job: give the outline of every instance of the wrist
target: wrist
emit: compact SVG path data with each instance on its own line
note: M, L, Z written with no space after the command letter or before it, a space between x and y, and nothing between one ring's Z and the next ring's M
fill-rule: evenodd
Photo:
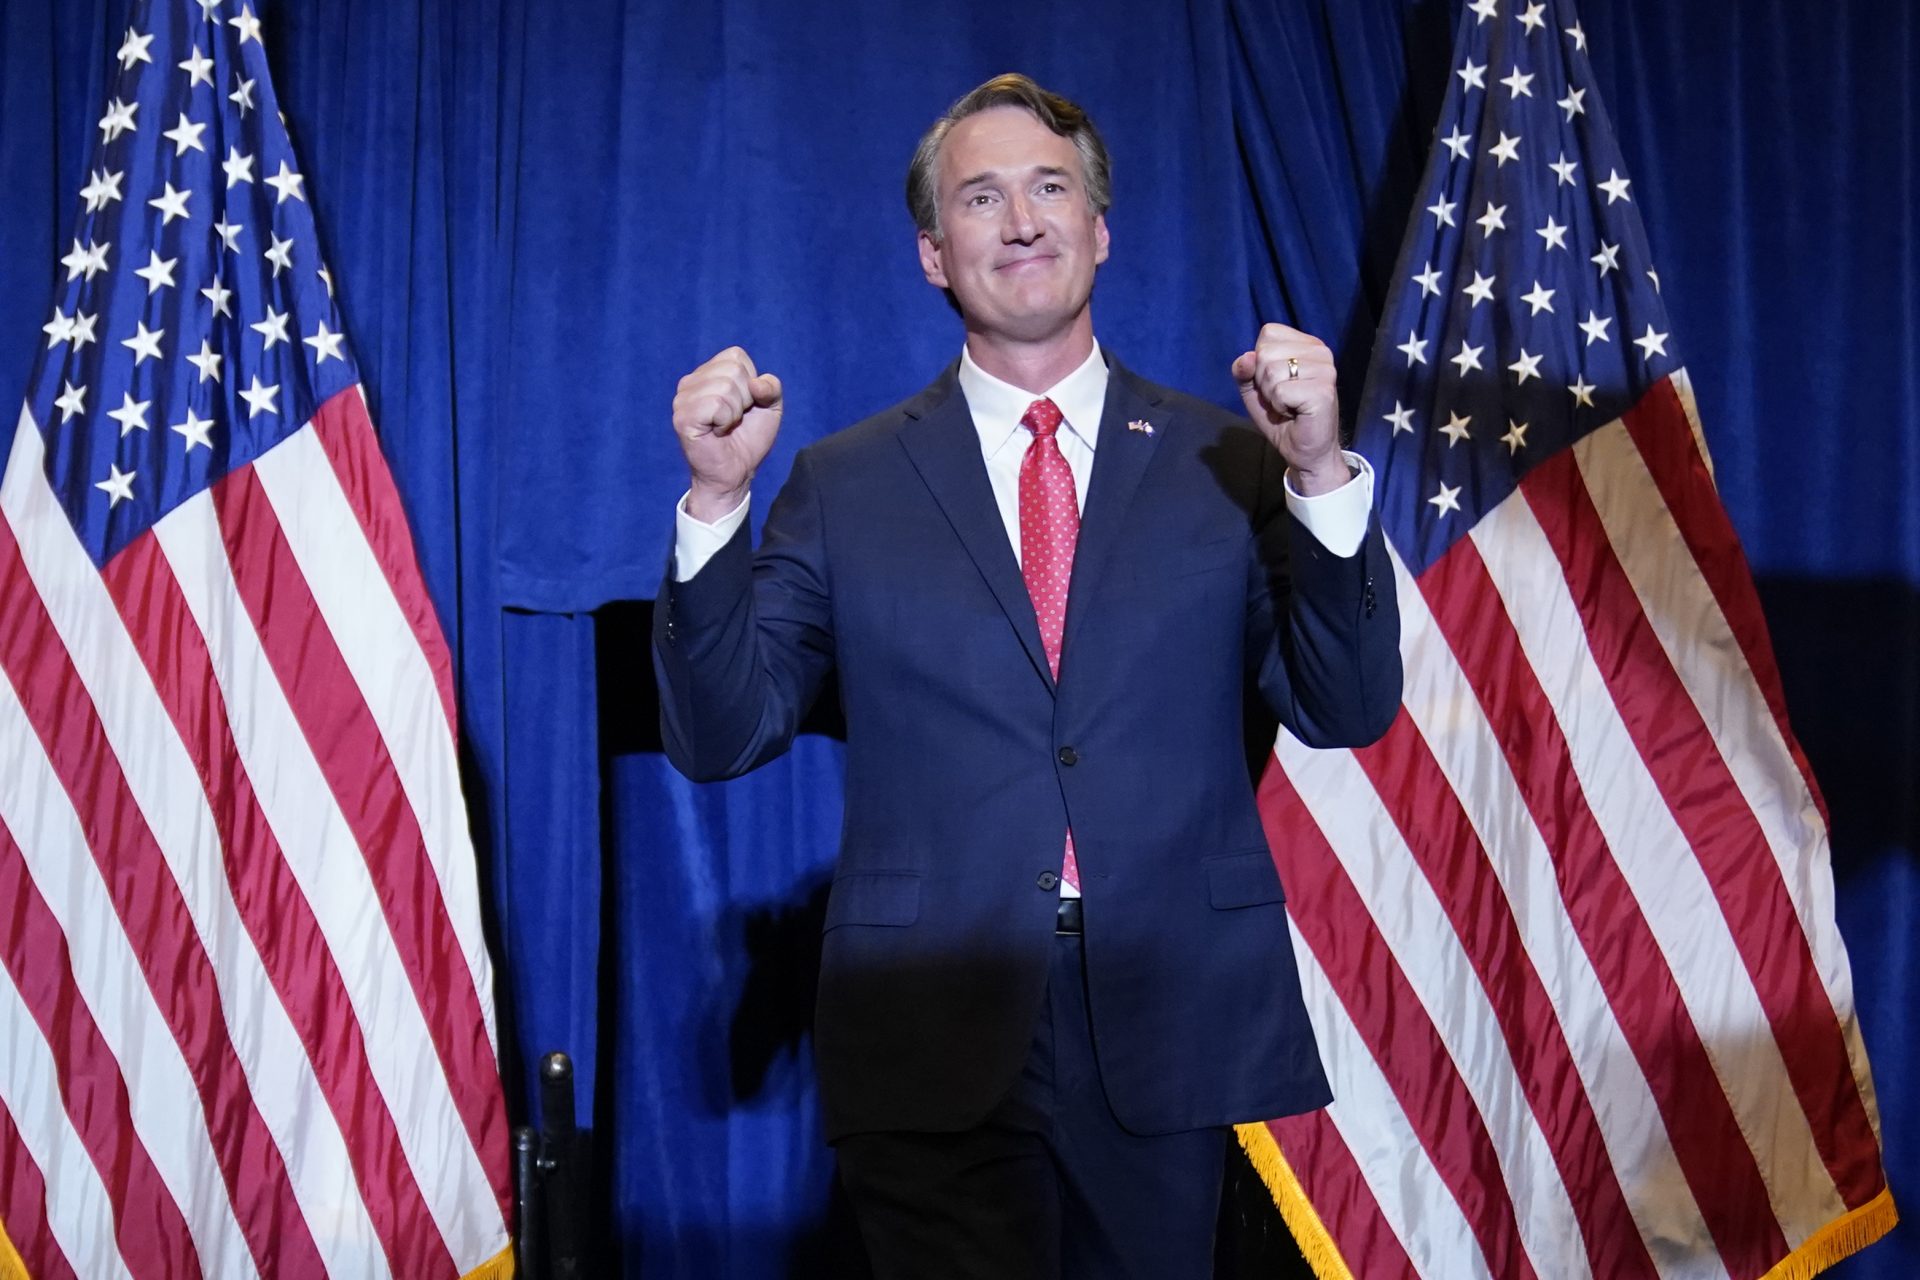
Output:
M1289 468L1292 487L1304 498L1331 492L1349 483L1357 473L1346 461L1341 452L1336 449L1325 457L1305 466L1293 465Z
M686 513L700 523L711 524L734 511L747 496L750 488L750 479L733 488L704 482L696 478L692 482L686 501Z

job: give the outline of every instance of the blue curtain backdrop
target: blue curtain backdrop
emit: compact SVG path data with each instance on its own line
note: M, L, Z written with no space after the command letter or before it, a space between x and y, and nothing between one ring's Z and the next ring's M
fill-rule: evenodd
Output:
M832 1252L831 1169L814 1114L806 1035L823 887L839 822L839 747L825 719L782 761L725 788L688 785L659 756L644 637L684 474L665 418L678 374L733 341L785 378L792 409L754 501L763 510L798 446L913 391L956 352L958 323L918 275L899 186L918 131L957 93L1000 70L1021 68L1089 105L1116 155L1115 248L1096 295L1101 338L1145 375L1232 403L1226 367L1263 318L1290 320L1334 343L1353 402L1445 78L1457 2L1438 0L1066 0L1043 8L1010 0L568 0L255 0L355 347L459 668L468 785L487 876L510 1092L523 1113L537 1055L562 1047L579 1063L579 1113L594 1124L608 1237L626 1274L696 1278L815 1274ZM1903 1L1673 5L1663 0L1583 0L1582 14L1733 516L1761 582L1795 720L1832 804L1839 908L1876 1073L1895 1195L1920 1196L1914 1008L1920 872L1920 16ZM20 403L129 0L0 0L0 406ZM1887 1278L1920 1273L1920 1229L1907 1227L1836 1274Z

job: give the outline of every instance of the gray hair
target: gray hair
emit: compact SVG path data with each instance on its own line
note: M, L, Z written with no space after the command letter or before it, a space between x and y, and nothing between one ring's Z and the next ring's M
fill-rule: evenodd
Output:
M956 100L919 140L906 177L906 201L918 229L937 240L940 234L936 171L941 148L951 129L963 119L993 108L1012 105L1026 110L1051 131L1072 141L1080 157L1087 202L1095 215L1105 214L1111 203L1111 165L1107 148L1086 111L1070 100L1046 90L1024 74L1010 73L994 77Z

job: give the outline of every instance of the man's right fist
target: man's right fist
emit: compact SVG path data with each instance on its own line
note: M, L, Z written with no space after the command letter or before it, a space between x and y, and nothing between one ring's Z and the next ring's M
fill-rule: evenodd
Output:
M691 488L686 508L695 519L710 523L729 512L745 497L753 475L772 447L783 410L782 388L777 376L759 373L744 349L734 345L720 352L680 380L673 403L673 425L691 470Z

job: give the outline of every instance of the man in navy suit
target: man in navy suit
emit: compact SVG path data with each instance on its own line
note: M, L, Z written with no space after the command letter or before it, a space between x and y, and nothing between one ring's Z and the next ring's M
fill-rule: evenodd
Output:
M1108 154L1084 111L1019 76L1001 76L963 97L925 136L907 179L925 278L951 295L966 325L961 358L915 398L802 450L753 550L746 527L748 485L779 429L782 386L736 346L681 380L672 416L692 473L654 632L667 753L692 778L736 777L784 751L830 669L837 673L847 729L846 819L823 945L815 1040L830 1140L880 1276L1207 1277L1228 1125L1321 1107L1330 1097L1300 998L1279 883L1256 811L1243 749L1243 692L1251 679L1288 729L1312 746L1363 745L1383 733L1399 706L1398 616L1364 461L1339 449L1334 363L1323 343L1275 324L1230 366L1251 421L1131 375L1095 344L1090 301L1096 266L1107 257Z

